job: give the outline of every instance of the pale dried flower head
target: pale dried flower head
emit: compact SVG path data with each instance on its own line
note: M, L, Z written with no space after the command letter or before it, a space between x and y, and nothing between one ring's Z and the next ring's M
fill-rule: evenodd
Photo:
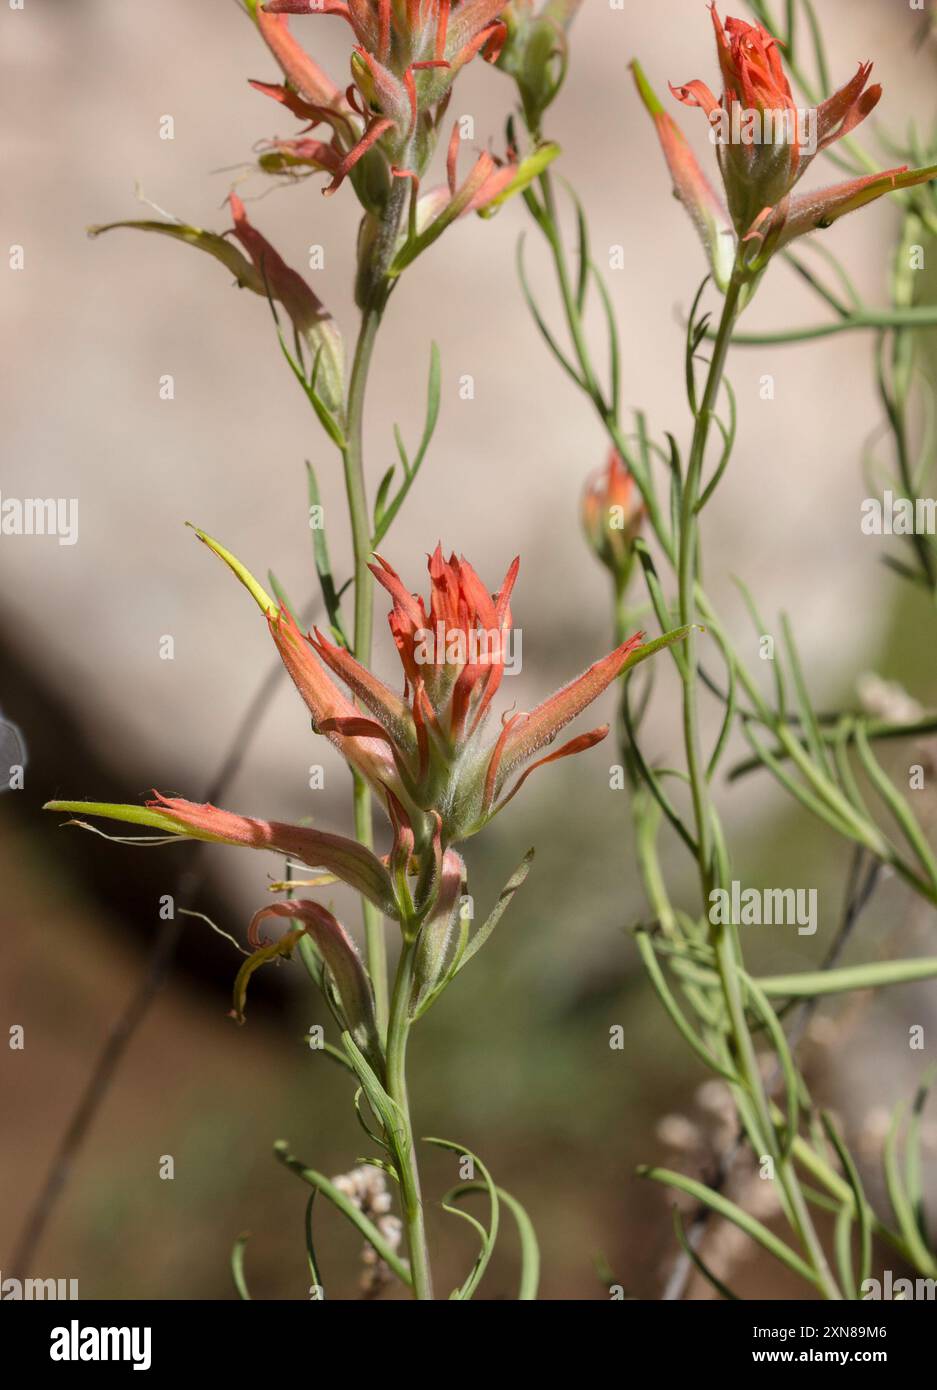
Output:
M332 1179L334 1186L351 1200L362 1213L373 1221L391 1248L395 1250L401 1245L402 1224L399 1218L390 1214L391 1198L383 1171L372 1164L364 1164ZM390 1268L369 1243L362 1248L361 1260L363 1267L358 1287L366 1298L375 1298L392 1279Z

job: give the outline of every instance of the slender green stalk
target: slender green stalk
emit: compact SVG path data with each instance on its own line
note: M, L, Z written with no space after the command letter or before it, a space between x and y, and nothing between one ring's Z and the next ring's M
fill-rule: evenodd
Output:
M354 564L354 647L356 659L366 665L370 662L373 632L373 594L372 577L368 568L371 551L371 528L363 466L363 415L367 379L381 317L380 309L366 308L363 312L349 386L346 414L346 447L343 452L344 474L352 536ZM368 968L373 985L378 1026L383 1031L386 1027L388 1012L388 974L385 936L382 915L373 904L363 900L363 910ZM373 849L372 797L367 783L355 772L353 793L355 834L361 844Z
M739 973L740 963L736 932L724 925L715 927L713 944L738 1064L755 1110L759 1130L775 1162L775 1173L783 1188L791 1218L809 1256L819 1286L829 1300L842 1297L831 1272L790 1159L780 1151L746 1015ZM696 593L698 542L697 504L709 434L723 380L725 365L739 308L741 282L734 276L725 296L722 315L715 339L704 394L696 420L683 490L677 560L680 624L693 624L697 618ZM700 750L697 687L696 633L691 629L682 670L685 750L697 835L699 876L705 912L715 880L712 856L712 827L706 771Z
M364 469L363 434L365 395L377 335L392 285L387 277L406 200L405 180L396 179L374 241L362 289L363 307L348 390L343 457L345 483L353 546L354 588L354 655L364 666L370 663L373 634L373 581L368 567L371 559L372 535ZM373 905L364 901L363 910L368 968L374 991L377 1020L382 1033L386 1027L388 1014L388 974L386 945L382 917ZM367 784L354 773L354 821L357 840L368 848L374 847L371 795Z
M740 285L733 281L728 290L701 405L697 415L681 502L678 534L671 534L636 463L618 418L617 401L607 402L590 358L580 310L570 280L557 224L549 174L540 179L544 197L543 209L537 219L550 245L565 315L583 387L645 497L653 528L679 580L680 622L692 624L699 613L706 621L711 611L697 575L697 508L707 445L738 312ZM751 1140L773 1159L784 1209L805 1250L818 1287L829 1300L842 1298L817 1235L791 1157L782 1153L747 1021L740 979L741 964L736 932L717 928L713 942L733 1052L724 1049L725 1066L740 1070L741 1081L735 1094ZM718 871L714 858L712 810L709 804L705 763L700 754L697 705L695 639L692 633L679 668L684 686L684 735L697 835L696 849L705 908ZM747 672L741 671L747 688L755 686ZM621 622L621 599L616 605L616 621Z
M410 1025L409 1011L413 982L415 943L404 940L398 964L390 1012L387 1040L387 1092L400 1109L402 1129L395 1145L399 1171L401 1202L409 1252L414 1294L418 1300L433 1300L433 1293L422 1203L421 1188L408 1102L406 1076L406 1051Z
M359 286L362 314L348 390L346 410L346 446L343 452L344 474L352 537L354 572L354 655L363 665L370 664L373 635L373 582L369 567L372 550L372 532L364 469L363 426L366 388L378 330L394 283L387 276L406 202L406 180L396 180L374 239L369 264ZM414 1296L422 1301L433 1299L418 1166L410 1117L405 1070L413 976L414 944L404 939L391 998L389 1002L387 954L382 915L371 903L363 902L368 969L372 982L379 1031L386 1032L386 1087L399 1112L399 1129L389 1137L397 1163L404 1225L406 1231ZM354 817L356 837L361 844L373 848L372 798L368 785L356 774L354 780Z
M696 511L708 438L722 384L725 365L738 312L742 283L734 277L726 293L721 321L716 337L703 399L696 420L686 476L683 486L677 568L678 572L680 625L693 625L696 619L695 588L698 547L698 529ZM688 771L696 821L700 868L704 902L708 902L712 883L711 858L711 827L707 804L707 783L700 750L696 693L697 663L696 652L697 636L692 627L686 641L683 667L684 733Z

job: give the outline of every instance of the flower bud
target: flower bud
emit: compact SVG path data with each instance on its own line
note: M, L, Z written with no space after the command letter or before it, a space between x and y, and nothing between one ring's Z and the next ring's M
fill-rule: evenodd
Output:
M565 77L568 57L568 43L566 31L579 6L579 0L549 0L539 13L535 13L533 0L510 0L501 13L501 20L506 27L507 35L497 65L515 81L523 104L526 124L531 131L538 132L543 114L556 98Z
M450 949L460 917L461 900L466 874L464 861L454 850L447 850L444 856L438 878L436 898L420 930L414 967L414 987L413 1005L416 1010L442 981L449 959Z
M605 467L594 473L587 482L582 496L582 520L588 543L600 561L613 575L621 588L627 583L634 556L634 544L641 531L646 513L643 502L634 480L617 451L612 449Z

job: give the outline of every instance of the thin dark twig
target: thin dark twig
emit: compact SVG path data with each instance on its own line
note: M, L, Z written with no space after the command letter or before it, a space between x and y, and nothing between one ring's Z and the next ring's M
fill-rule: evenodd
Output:
M857 847L851 859L843 910L838 929L821 965L822 970L833 969L839 961L863 912L867 906L879 882L883 866L861 847ZM695 1267L689 1255L682 1250L675 1261L662 1293L663 1301L678 1301L683 1298ZM744 1130L740 1129L727 1149L718 1157L714 1174L707 1184L717 1193L722 1191L745 1141ZM794 1052L800 1043L820 1002L820 995L804 1001L795 1014L788 1035L789 1048ZM714 1213L708 1205L700 1203L686 1225L686 1240L693 1250L698 1250ZM765 1086L770 1093L782 1073L779 1064Z
M167 979L186 921L181 915L163 922L151 949L145 973L107 1035L64 1132L54 1152L44 1183L29 1211L12 1260L11 1277L25 1277L55 1207L71 1175L75 1159L90 1130L132 1040ZM263 713L284 671L279 661L266 674L240 720L221 763L205 794L207 802L218 802L243 765ZM174 897L195 898L204 883L205 871L201 864L204 843L194 842L184 848L185 859L176 876ZM320 605L315 601L303 616L304 625L311 623Z
M695 1268L690 1255L682 1249L676 1259L661 1295L662 1301L679 1301L684 1297L689 1280ZM744 1142L744 1131L740 1130L731 1143L718 1157L715 1170L707 1184L715 1193L720 1193L726 1185L732 1169ZM689 1222L685 1225L685 1239L694 1252L698 1250L714 1212L704 1203L699 1203Z

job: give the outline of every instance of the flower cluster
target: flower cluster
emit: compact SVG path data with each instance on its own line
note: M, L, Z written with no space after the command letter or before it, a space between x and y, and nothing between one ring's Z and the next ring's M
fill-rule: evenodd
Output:
M323 171L331 177L322 192L332 193L349 178L366 213L359 233L357 299L361 306L387 295L399 275L460 216L492 216L507 199L525 189L559 153L557 145L542 143L521 158L510 147L502 158L482 150L460 182L457 166L463 131L454 126L448 148L446 183L421 193L421 179L434 149L456 75L478 53L494 61L507 28L496 18L504 0L325 0L241 0L281 72L282 82L251 80L251 87L274 99L305 125L300 136L263 141L257 162L262 173L293 178ZM121 227L165 235L206 252L227 268L237 284L284 308L291 322L296 353L294 369L332 437L340 437L344 422L345 356L343 338L334 320L307 283L249 221L242 198L233 190L228 200L234 225L217 234L163 213L161 219L123 220L89 228L92 236ZM347 19L358 41L351 57L353 82L343 92L296 40L289 27L289 14L331 14ZM400 188L403 200L387 218L392 188ZM407 190L411 208L405 216Z
M434 842L443 850L475 834L514 797L531 773L539 767L591 747L607 735L607 724L578 736L532 763L535 755L624 672L658 649L663 639L645 645L639 632L532 711L504 715L497 733L488 732L494 698L517 653L510 603L520 561L513 561L498 592L490 594L469 562L452 555L446 560L439 545L429 558L430 602L411 594L391 566L378 558L371 571L393 599L388 621L403 671L403 694L399 694L318 630L304 637L291 614L268 598L257 583L217 542L201 537L245 579L266 614L279 654L311 713L314 730L330 738L342 755L377 791L397 832L411 837L418 853ZM329 675L336 675L368 713L366 717Z
M403 695L398 695L348 652L319 633L303 635L289 609L276 603L231 553L200 531L199 536L236 573L264 613L281 660L310 711L314 731L329 738L347 762L377 793L393 827L392 850L382 857L352 839L304 826L260 820L157 793L143 806L55 801L47 809L120 820L152 828L164 835L275 851L316 871L312 885L343 881L399 925L408 940L420 939L418 1004L439 980L450 934L457 920L466 867L452 845L474 834L512 799L535 768L590 748L607 735L607 724L579 735L533 762L535 755L625 671L686 634L682 629L643 645L640 632L530 712L505 716L497 733L486 732L493 702L512 657L511 595L520 562L514 560L498 592L491 595L468 562L453 555L446 561L439 546L429 558L430 604L409 593L394 569L380 559L372 570L393 600L388 622L403 668ZM241 1021L247 984L255 968L290 951L307 935L327 969L329 1003L367 1057L381 1056L372 987L352 939L331 912L312 900L291 899L262 908L254 915L248 936L254 951L237 975L233 1015ZM287 919L292 928L275 943L262 938L259 927L270 918ZM335 673L350 693L334 683Z
M684 634L676 632L645 645L639 632L532 711L503 716L498 730L489 732L493 701L518 652L509 604L520 564L515 558L496 594L490 593L468 561L452 555L446 560L439 545L429 558L430 595L428 604L410 592L390 565L378 558L371 571L392 598L389 624L403 672L403 690L400 695L345 650L317 631L304 637L288 610L274 604L228 552L203 535L203 539L240 575L264 610L279 654L310 711L314 730L328 737L346 760L376 790L394 829L393 847L384 862L392 884L393 906L381 909L399 921L405 936L421 935L418 974L425 995L441 974L447 943L456 925L465 867L453 846L476 833L515 796L533 770L592 747L607 736L608 724L578 735L538 759L536 755L625 671ZM368 714L363 716L329 674L334 673ZM348 849L359 883L361 846Z
M506 31L498 16L505 0L336 0L271 0L265 5L247 0L249 10L283 71L287 84L277 89L257 83L313 127L325 124L331 128L331 141L297 156L333 175L326 192L333 192L378 143L387 165L376 162L370 171L378 180L369 193L380 195L382 169L421 176L435 147L437 134L457 73L480 52L489 62L497 59ZM344 94L318 69L288 33L287 15L338 15L349 24L356 42L350 59L352 82Z
M476 55L495 62L509 28L498 16L505 0L352 0L347 4L324 0L243 0L286 79L281 83L251 82L256 89L277 100L306 125L300 136L267 141L259 156L262 171L291 178L319 171L331 175L322 192L332 194L349 178L366 214L359 238L359 303L366 298L368 285L366 265L381 237L381 225L395 183L409 185L411 197L406 229L389 249L387 272L395 278L457 218L473 212L489 216L508 196L526 187L559 152L554 145L542 145L519 161L513 147L500 159L484 150L460 185L455 172L462 131L454 125L449 145L447 184L421 195L420 184L436 146L456 76ZM352 82L343 93L300 46L288 28L288 15L338 15L349 24L357 41L351 53ZM327 140L315 133L326 126Z
M797 110L776 41L762 26L729 17L724 25L713 3L710 7L724 89L719 99L704 81L694 80L670 89L681 103L702 109L709 120L727 205L716 194L675 122L665 111L636 62L632 67L640 95L655 124L674 183L675 194L686 206L703 240L717 285L724 291L735 273L751 281L764 269L772 255L800 236L829 226L839 218L887 194L937 178L937 167L911 171L905 166L853 179L812 193L794 194L794 190L817 154L848 135L873 111L882 94L880 85L868 86L872 64L862 62L851 81L816 108Z

